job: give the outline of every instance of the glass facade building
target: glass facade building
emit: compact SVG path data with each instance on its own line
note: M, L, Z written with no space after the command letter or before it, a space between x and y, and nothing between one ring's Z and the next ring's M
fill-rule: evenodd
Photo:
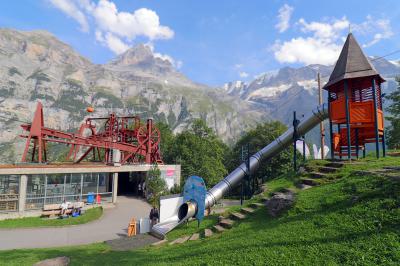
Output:
M88 195L93 195L102 203L112 201L112 173L68 173L64 174L43 174L27 175L25 210L29 210L42 209L45 204L61 204L64 200L72 202L77 201L81 201L88 202ZM20 183L21 175L0 175L0 211L18 211L19 201Z
M64 200L70 202L83 202L87 204L96 203L116 203L119 195L144 197L143 188L145 184L146 173L151 169L151 165L125 165L119 166L87 165L0 165L0 220L3 219L25 216L24 211L35 211L35 213L43 209L45 205L56 204L61 204ZM180 165L159 165L161 176L166 182L169 188L180 182Z
M70 173L66 174L31 175L28 177L26 201L25 210L40 209L47 204L60 204L65 200L70 202L79 201L88 202L88 195L99 195L100 202L111 202L112 198L112 185L110 181L112 178L112 174L108 173Z

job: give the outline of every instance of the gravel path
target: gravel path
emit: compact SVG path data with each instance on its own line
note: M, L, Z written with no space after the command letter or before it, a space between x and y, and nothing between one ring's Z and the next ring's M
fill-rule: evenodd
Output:
M87 224L62 227L44 228L10 229L0 229L0 250L27 248L36 248L55 247L86 244L98 242L125 237L127 233L127 226L131 218L135 217L137 220L142 217L148 217L151 207L148 203L140 199L131 197L119 196L116 207L114 208L105 209L103 215L100 219Z

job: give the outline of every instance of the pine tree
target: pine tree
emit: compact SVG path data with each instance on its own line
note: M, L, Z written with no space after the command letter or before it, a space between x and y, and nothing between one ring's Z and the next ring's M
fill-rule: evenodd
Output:
M155 206L159 207L159 200L161 195L167 191L167 186L165 180L161 178L161 172L157 165L153 165L152 168L148 172L146 178L146 187L148 195L149 200L152 205Z
M396 80L398 84L398 86L395 91L393 91L390 95L386 96L386 99L390 100L391 102L390 106L386 109L390 114L391 115L385 118L389 121L390 121L391 125L387 128L386 134L387 138L387 144L389 148L399 149L400 147L400 77L397 77Z

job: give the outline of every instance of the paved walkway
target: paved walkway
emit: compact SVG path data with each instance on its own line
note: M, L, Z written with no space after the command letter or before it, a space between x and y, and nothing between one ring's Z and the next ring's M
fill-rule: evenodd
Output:
M103 215L100 219L87 224L62 227L21 229L0 229L0 250L27 248L34 248L55 247L86 244L105 241L118 238L127 234L127 226L131 218L135 217L137 220L142 217L148 217L151 207L146 201L131 197L119 196L115 208L105 209Z

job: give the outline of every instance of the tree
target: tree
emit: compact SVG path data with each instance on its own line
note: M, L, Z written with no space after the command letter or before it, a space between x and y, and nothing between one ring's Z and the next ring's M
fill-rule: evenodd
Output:
M249 144L250 148L250 156L273 141L288 129L287 127L279 121L274 121L272 122L266 122L258 125L254 128L246 132L234 145L230 154L227 158L227 164L230 171L234 170L241 163L240 159L242 146ZM289 147L266 162L262 162L257 171L253 174L255 178L265 180L273 178L289 171L292 166L292 149Z
M210 187L219 182L227 173L225 165L223 164L228 148L215 134L206 124L204 120L196 119L189 130L184 131L176 136L173 151L173 157L178 158L181 165L181 183L183 184L185 179L189 176L193 175L197 175L203 178L207 186Z
M163 162L167 164L175 164L176 160L173 149L174 149L175 141L175 136L172 131L168 124L162 122L158 122L157 121L156 126L159 130L161 135L161 139L160 146Z
M389 148L399 149L400 147L400 77L396 77L396 80L398 84L398 86L395 91L394 91L385 98L391 101L391 102L390 106L386 109L390 114L390 116L386 117L388 121L392 124L388 127L386 132L387 138L387 144Z
M149 202L154 206L160 207L159 206L159 200L161 195L167 191L167 186L165 180L161 178L161 172L157 165L153 165L151 169L148 172L146 178L146 187L148 195Z

